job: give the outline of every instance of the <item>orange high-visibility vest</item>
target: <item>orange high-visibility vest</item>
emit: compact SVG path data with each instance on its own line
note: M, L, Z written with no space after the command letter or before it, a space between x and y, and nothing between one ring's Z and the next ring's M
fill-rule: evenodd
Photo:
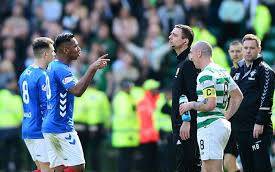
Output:
M155 95L153 95L150 91L146 91L145 94L144 98L138 103L137 108L137 113L139 118L140 124L140 141L141 145L143 143L157 142L159 139L159 134L155 124L154 112L156 108L156 103L159 97L159 94Z

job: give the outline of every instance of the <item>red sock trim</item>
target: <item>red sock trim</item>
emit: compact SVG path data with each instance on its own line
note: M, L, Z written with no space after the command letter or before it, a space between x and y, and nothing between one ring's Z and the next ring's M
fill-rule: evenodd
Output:
M41 170L35 170L32 172L41 172Z

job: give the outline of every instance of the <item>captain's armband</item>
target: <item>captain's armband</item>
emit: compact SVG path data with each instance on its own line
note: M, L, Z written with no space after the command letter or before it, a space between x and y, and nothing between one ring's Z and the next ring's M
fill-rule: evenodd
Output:
M216 97L216 90L213 88L205 88L207 89L203 89L203 97L206 98L212 97Z

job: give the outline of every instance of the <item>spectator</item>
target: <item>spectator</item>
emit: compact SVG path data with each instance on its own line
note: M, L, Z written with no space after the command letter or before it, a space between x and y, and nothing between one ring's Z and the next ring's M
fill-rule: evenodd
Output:
M28 46L27 51L27 55L24 65L25 63L26 68L27 67L32 64L33 64L34 58L33 51L31 46Z
M137 68L133 65L134 60L132 55L124 50L120 48L118 51L118 59L114 62L112 66L112 70L113 78L115 86L115 93L119 88L119 84L122 80L126 79L132 81L137 81L139 76L139 72Z
M85 47L81 47L86 50L90 49L89 48L88 46L89 46L91 42L91 37L94 36L92 32L91 21L88 17L86 18L84 18L80 20L79 29L78 31L81 35L83 39L83 43L84 41L86 45L83 46Z
M1 61L0 66L0 88L4 88L14 90L16 90L17 85L17 81L14 69L13 64L12 64L15 58L15 52L11 49L9 49L4 52L4 60Z
M28 22L24 16L23 13L23 6L19 5L15 5L12 10L12 16L11 16L5 20L3 28L1 35L4 36L8 36L17 38L28 34Z
M93 11L94 11L99 14L101 20L111 22L113 15L110 7L107 0L101 0L99 1L94 1L94 6Z
M62 19L62 24L65 30L71 31L75 31L75 30L77 27L77 25L79 21L79 16L75 15L77 14L75 13L78 6L75 6L75 5L74 1L73 1L69 2L69 3L65 5L65 14L63 18Z
M154 71L157 72L160 70L162 60L167 53L171 50L169 44L164 42L165 40L163 36L161 34L159 25L155 24L153 25L149 25L146 38L145 39L143 44L144 44L142 48L130 42L126 43L125 45L126 49L137 57L139 61L143 60L143 58L146 58Z
M115 60L116 49L117 47L115 42L111 37L110 33L110 29L107 23L100 23L99 26L99 28L97 32L95 38L94 36L93 42L95 42L101 46L106 53L107 53L111 60Z
M60 19L62 12L62 4L57 0L43 0L41 6L42 4L42 8L44 19L48 21L56 22Z
M222 26L225 33L224 33L222 38L221 39L222 43L224 43L229 40L238 38L241 34L242 29L240 29L243 23L243 22L245 15L245 8L243 2L238 0L226 0L222 2L219 9L219 17L222 22Z
M90 14L90 25L92 33L92 34L96 34L97 30L98 32L100 21L100 16L96 11L92 11Z
M131 16L129 11L130 10L124 7L120 9L119 16L114 18L113 22L113 26L112 31L116 39L119 40L123 38L123 39L128 40L132 40L137 36L138 32L138 23L135 17Z
M164 3L165 4L158 9L158 14L160 18L161 24L163 29L163 33L166 35L170 34L169 33L173 28L175 24L184 23L185 23L185 14L183 10L180 5L176 4L174 0L165 0Z
M41 30L43 22L44 22L43 9L41 5L36 5L38 6L34 6L33 9L33 16L31 16L30 21L30 28L31 32L33 32Z
M186 18L186 24L191 25L192 21L192 20L196 19L194 20L203 21L201 22L205 23L207 22L208 12L208 7L209 3L204 2L200 0L183 0L183 8L186 15L185 20Z

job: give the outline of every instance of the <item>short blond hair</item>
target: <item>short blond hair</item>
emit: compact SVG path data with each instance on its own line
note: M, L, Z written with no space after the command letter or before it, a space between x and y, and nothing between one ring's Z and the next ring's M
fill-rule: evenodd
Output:
M52 39L47 37L40 37L36 38L33 40L32 47L34 55L37 58L39 58L41 55L45 50L50 48L50 45L54 45L52 44L54 43Z
M247 34L243 37L242 42L243 43L247 40L252 40L256 41L257 46L260 47L261 47L261 40L259 39L260 38L253 34Z

